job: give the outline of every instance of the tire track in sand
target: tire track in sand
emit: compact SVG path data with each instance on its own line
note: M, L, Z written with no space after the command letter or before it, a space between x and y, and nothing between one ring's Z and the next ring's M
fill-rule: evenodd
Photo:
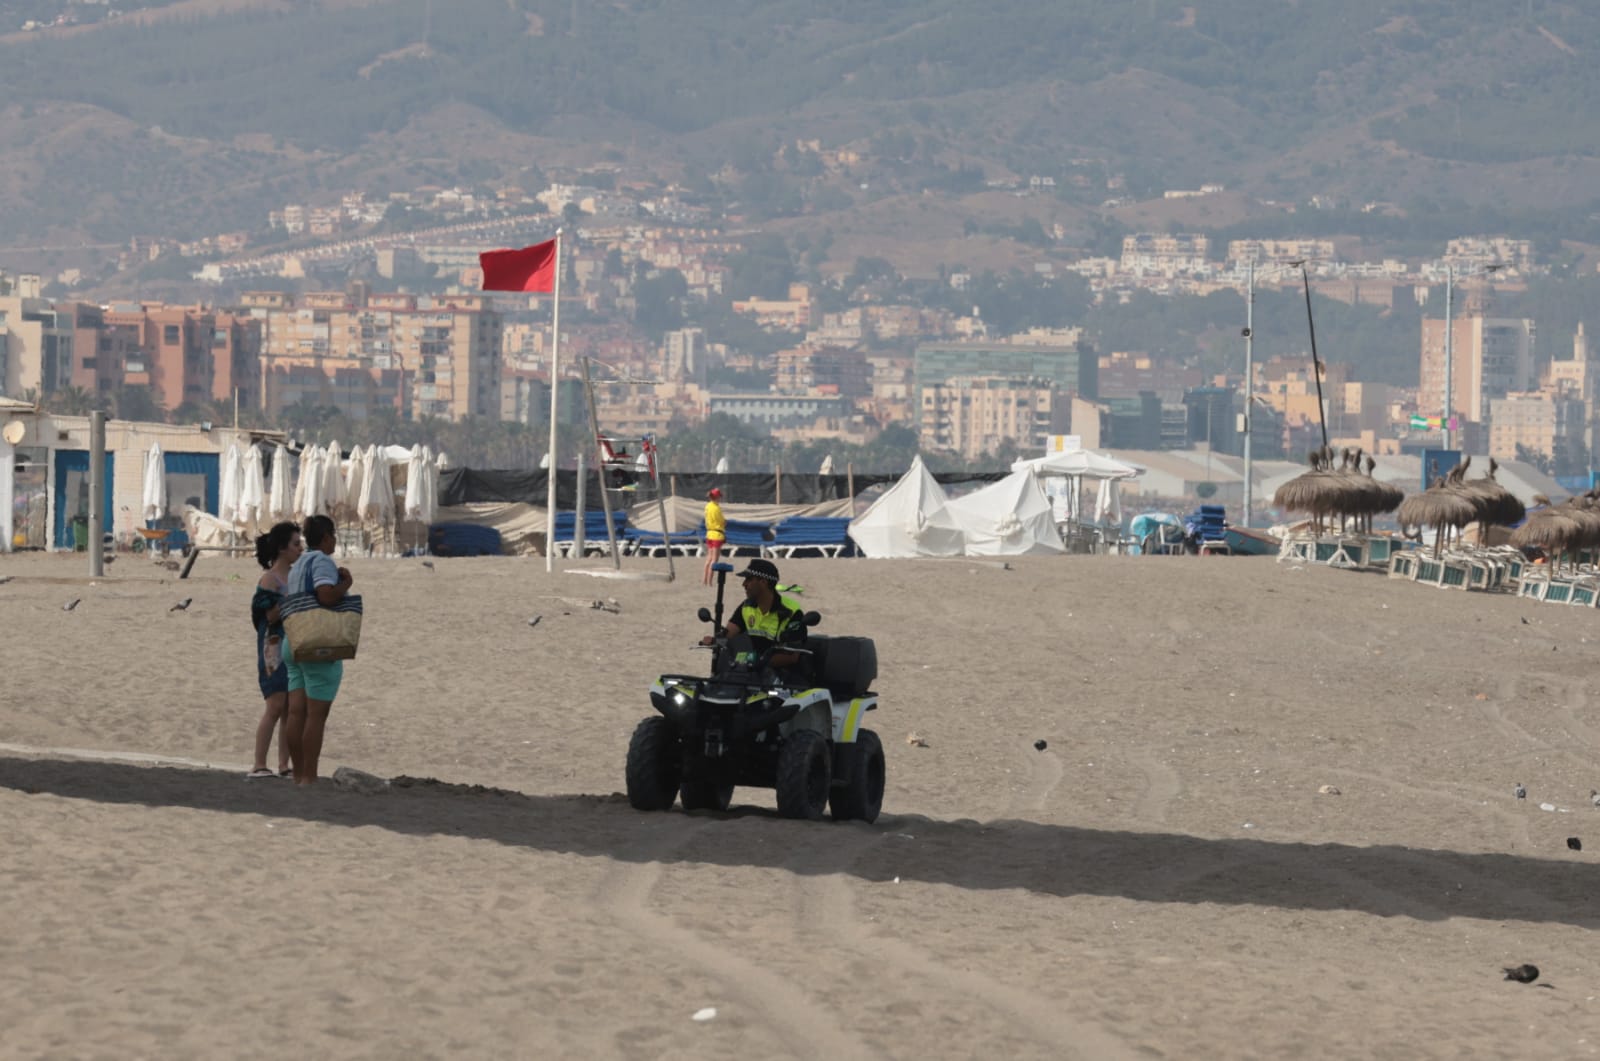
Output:
M614 867L602 880L596 892L596 906L635 931L641 942L701 967L718 982L754 1024L767 1026L793 1056L867 1057L873 1054L867 1043L838 1027L838 1013L813 997L801 983L773 971L676 923L671 917L651 910L650 898L662 874L662 862L681 851L708 830L729 827L730 822L715 820L692 823L679 814L661 814L647 840L629 845L614 857Z
M980 971L961 968L860 919L856 906L856 893L865 877L850 874L856 862L886 840L883 828L856 824L812 831L812 835L794 847L788 865L804 866L804 874L797 873L794 913L797 935L821 932L832 947L856 952L864 963L880 969L886 960L896 974L878 978L878 995L915 980L952 999L951 1005L979 1003L1004 1016L1003 1025L1020 1030L1040 1047L1040 1056L1120 1061L1140 1055L1098 1025L1071 1017L1061 999L1046 998L1022 986L1000 982ZM898 989L899 998L892 1000L940 1011L949 1009L929 1001L927 989ZM1047 780L1041 792L1046 795L1055 782ZM1055 780L1061 775L1058 759Z

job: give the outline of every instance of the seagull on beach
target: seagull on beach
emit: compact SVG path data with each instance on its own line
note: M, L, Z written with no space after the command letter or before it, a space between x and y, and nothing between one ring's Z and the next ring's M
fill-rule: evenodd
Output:
M14 576L6 575L8 576L0 577L0 585L6 584L13 580Z
M1519 782L1515 786L1513 791L1516 799L1521 800L1526 799L1526 790L1523 784Z
M67 611L69 612L75 609L80 602L80 599L75 599L63 605L63 611Z
M421 561L421 566L431 571L434 571L434 563L430 560L425 559Z
M1591 788L1590 797L1592 805L1599 809L1600 809L1600 792Z
M173 605L168 611L182 611L187 610L192 601L192 598L186 598L181 601Z

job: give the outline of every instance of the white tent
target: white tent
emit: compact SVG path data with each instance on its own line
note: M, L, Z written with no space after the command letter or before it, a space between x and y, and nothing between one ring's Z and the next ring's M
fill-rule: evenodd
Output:
M1065 549L1049 503L1037 478L1030 468L1025 468L974 492L949 501L948 506L964 532L965 554L969 556L1042 555L1064 553Z
M917 456L905 476L884 493L870 508L850 523L849 534L867 557L961 556L964 551L964 536L960 525L950 511L946 494Z
M1040 477L1053 476L1071 476L1093 480L1130 478L1140 475L1144 469L1088 450L1078 450L1050 454L1044 457L1013 462L1012 471L1030 468Z
M1075 522L1081 519L1081 495L1084 481L1103 483L1135 477L1143 473L1144 469L1088 450L1076 450L1049 454L1044 457L1014 462L1012 470L1031 469L1043 482L1044 493L1051 503L1057 520ZM1114 503L1103 487L1096 501L1096 520L1103 518L1099 514L1102 506ZM1120 520L1120 504L1116 503L1118 514Z
M153 521L164 518L167 500L163 454L159 443L153 443L145 461L143 491L141 514L144 521Z

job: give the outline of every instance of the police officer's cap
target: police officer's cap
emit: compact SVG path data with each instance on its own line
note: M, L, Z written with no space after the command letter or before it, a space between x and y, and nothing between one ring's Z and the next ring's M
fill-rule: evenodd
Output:
M750 560L747 567L742 571L738 572L736 577L741 579L752 577L763 579L776 584L779 579L778 567L770 561L758 558Z

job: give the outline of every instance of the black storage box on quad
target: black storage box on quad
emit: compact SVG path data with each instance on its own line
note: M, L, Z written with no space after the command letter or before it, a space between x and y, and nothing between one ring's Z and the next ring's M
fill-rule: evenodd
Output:
M812 650L814 673L819 684L853 697L863 695L869 691L877 675L877 660L874 640L868 637L810 634L806 646Z

